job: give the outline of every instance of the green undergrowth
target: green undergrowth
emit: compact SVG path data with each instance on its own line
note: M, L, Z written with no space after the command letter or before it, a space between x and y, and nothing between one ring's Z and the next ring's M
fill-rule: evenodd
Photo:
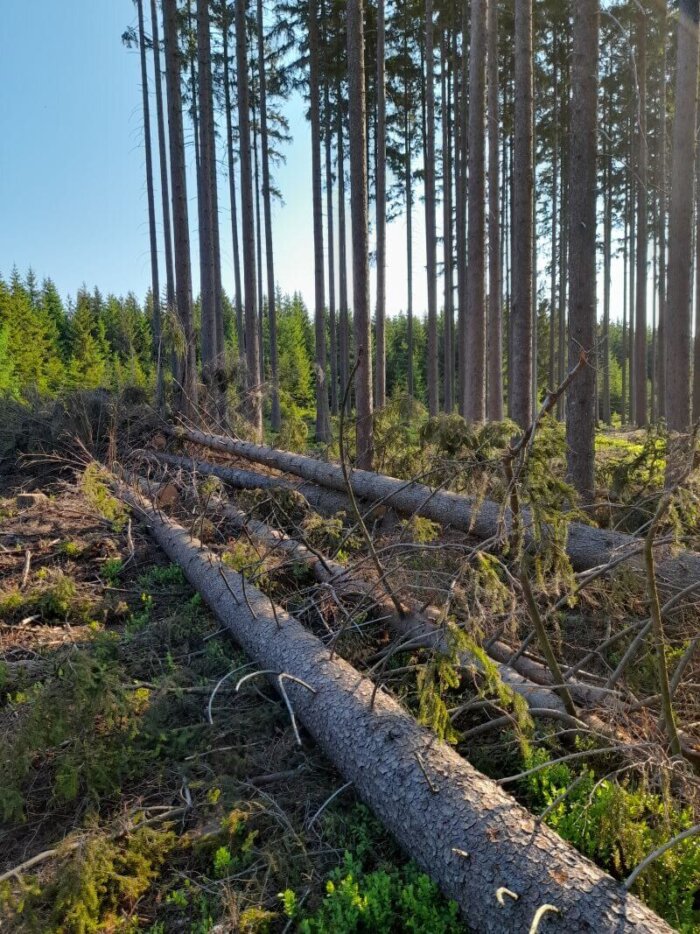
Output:
M265 684L236 696L232 681L222 685L213 708L214 727L207 723L206 707L214 685L227 673L248 662L220 632L197 594L191 593L179 568L113 556L98 565L101 580L119 586L111 599L94 589L94 600L115 599L121 606L106 625L95 623L81 632L80 641L36 654L36 666L25 671L4 663L0 671L0 833L7 842L3 870L38 852L60 844L54 857L0 884L0 911L4 930L36 934L89 934L103 932L204 934L220 923L227 930L261 934L292 930L326 931L413 930L429 934L462 930L453 910L429 881L406 863L377 821L349 795L325 811L315 827L312 847L307 835L308 805L318 809L337 786L337 779L308 743L298 751L285 710ZM292 791L273 787L263 793L247 782L252 775L296 767L302 769ZM75 563L61 573L73 584L69 569L81 568L94 580L89 549L72 547L61 555ZM400 920L400 927L374 926L390 913ZM257 558L234 547L233 563ZM63 586L50 597L55 601L74 592ZM158 813L174 806L177 815L161 821ZM295 900L295 919L285 913ZM361 926L370 917L374 927Z
M37 616L47 623L63 623L68 622L81 625L90 622L97 613L98 602L79 590L74 579L61 568L39 568L34 577L34 583L27 591L14 587L0 595L0 619L8 623L19 622L22 618Z
M306 914L295 892L289 888L280 895L285 915L294 921L297 930L303 934L397 934L404 932L427 934L460 934L464 929L458 918L457 903L445 901L435 884L412 864L399 868L393 867L366 871L361 862L346 852L343 864L331 874L325 885L325 896L320 906L314 911Z
M627 778L598 777L590 767L576 773L565 763L547 767L523 780L523 790L527 804L536 813L546 812L545 823L603 868L622 881L651 852L694 823L692 810L675 802L667 790L663 793ZM633 887L633 892L675 928L687 934L700 931L700 840L691 837L669 850L652 863L640 874ZM526 757L525 766L529 768L547 762L551 755L541 747ZM568 793L560 803L555 802L568 789Z

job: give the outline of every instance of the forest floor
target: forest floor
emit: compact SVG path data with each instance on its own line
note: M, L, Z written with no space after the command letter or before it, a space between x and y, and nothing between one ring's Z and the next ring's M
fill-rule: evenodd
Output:
M450 934L466 930L432 883L412 866L303 731L299 749L285 707L265 681L254 681L235 693L237 679L255 670L143 529L113 498L86 454L87 437L55 456L7 462L0 484L0 930L36 932L301 932ZM578 849L622 880L654 849L699 821L699 785L690 770L668 756L654 706L619 721L629 738L618 751L543 721L525 723L491 677L480 678L421 646L395 652L386 626L364 626L366 604L342 605L319 593L306 568L257 551L249 537L225 521L215 503L229 495L239 509L337 559L361 577L368 570L367 547L347 514L320 517L302 499L264 491L228 494L223 484L187 471L152 469L159 507L199 536L228 565L326 639L337 639L338 653L373 678L495 781L537 766L537 775L508 785L516 797ZM454 627L475 644L501 637L518 647L533 627L513 581L514 555L496 564L470 537L417 517L403 520L388 511L369 530L394 589L418 605L441 605L453 582ZM577 579L556 565L538 571L536 596L543 610L562 602L547 622L558 654L567 665L592 652L585 675L602 686L631 646L630 621L641 626L649 611L645 580L623 568L609 580L595 580L568 602ZM599 523L638 533L653 511L663 477L663 451L655 434L613 432L598 439ZM377 468L400 477L435 468L435 484L449 478L467 492L501 497L497 467L482 484L483 451L499 451L500 437L464 435L460 451L452 446L460 425L448 419L427 441L398 421L384 425ZM685 934L700 932L700 847L696 837L667 852L637 879L634 892ZM553 431L538 436L532 494L558 505L561 446ZM698 605L693 594L667 621L668 659L672 669L697 635ZM652 698L656 689L653 645L644 643L619 685L623 699ZM697 735L700 659L695 653L674 698L680 724ZM153 418L146 424L138 418L121 429L118 449L125 463L144 471L139 450L159 439ZM100 456L115 445L106 419L89 418L89 425L105 424ZM211 461L236 462L192 447L187 453ZM689 547L697 547L697 524L684 504L692 526ZM618 640L602 652L594 651L612 635ZM558 762L575 749L576 763Z
M272 690L263 685L234 694L235 679L227 678L212 699L213 688L238 668L241 675L253 670L186 583L179 569L168 564L140 526L101 516L78 483L26 472L4 479L0 488L0 799L0 929L10 931L270 932L292 930L354 930L344 916L357 912L358 898L379 910L383 899L391 901L398 931L404 910L415 919L413 931L463 931L443 898L405 860L370 813L348 789L315 818L319 809L344 782L306 737L299 749L283 705ZM19 875L4 875L34 857L57 849Z

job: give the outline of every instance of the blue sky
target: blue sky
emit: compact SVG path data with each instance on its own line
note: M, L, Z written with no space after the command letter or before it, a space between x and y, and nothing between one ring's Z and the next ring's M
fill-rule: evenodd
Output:
M15 263L23 274L31 265L38 277L52 276L63 296L74 293L84 282L105 292L146 294L150 281L139 58L137 52L122 46L121 33L136 20L133 0L2 0L3 43L0 65L0 274L7 276ZM275 169L276 182L284 197L284 205L275 205L273 222L277 282L284 292L301 291L309 305L313 305L313 270L310 135L302 101L296 96L286 106L293 141L286 149L287 163ZM401 217L387 228L387 289L389 314L406 308L405 226ZM234 293L228 193L223 147L219 146L222 265L225 289ZM426 308L425 230L420 200L414 210L414 308L419 315ZM191 240L195 285L197 289L197 245L194 156L188 149ZM621 316L621 263L613 264L612 318ZM548 256L541 256L542 274Z
M121 44L122 31L136 20L132 0L3 0L3 50L0 56L0 226L0 273L6 276L15 263L22 273L31 265L39 277L52 276L62 294L74 294L83 282L107 292L145 294L150 282L139 64L137 51L129 51ZM301 290L308 302L313 298L313 261L309 130L299 98L289 102L288 112L294 142L287 148L287 163L275 171L286 204L276 206L274 218L276 277L283 291ZM389 295L393 311L406 306L404 227L399 221L388 228ZM233 292L228 184L222 167L220 200L224 286ZM416 210L414 303L418 312L425 307L424 234L420 209ZM191 212L193 258L196 272L196 208L193 202ZM189 199L195 198L194 178L190 178Z

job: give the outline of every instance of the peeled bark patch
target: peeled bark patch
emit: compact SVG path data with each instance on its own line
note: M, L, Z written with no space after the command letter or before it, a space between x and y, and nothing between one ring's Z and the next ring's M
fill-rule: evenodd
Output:
M285 684L294 712L330 759L406 851L457 902L469 924L481 934L527 931L537 910L547 902L560 909L559 930L570 932L658 932L671 930L662 920L546 827L538 826L533 817L497 786L422 727L391 698L379 692L372 707L373 684L340 658L331 659L328 649L300 623L253 588L244 585L241 576L223 567L217 558L175 522L159 515L135 495L125 491L123 497L143 513L152 535L172 561L182 566L187 578L246 653L262 668L288 673L314 687L315 694L289 681ZM518 894L518 900L499 905L495 893L503 886Z

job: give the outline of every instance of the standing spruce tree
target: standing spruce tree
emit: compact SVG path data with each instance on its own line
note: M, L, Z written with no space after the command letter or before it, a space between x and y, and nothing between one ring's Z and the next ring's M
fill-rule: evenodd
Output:
M376 157L376 243L377 277L376 326L375 336L376 350L376 395L375 399L377 407L382 408L386 402L386 335L385 331L386 301L386 99L385 76L385 0L377 0L377 71L376 84L377 106Z
M437 291L436 199L435 162L435 104L434 81L434 39L433 0L425 0L425 53L426 67L424 81L425 109L424 162L427 291L428 301L428 409L431 417L437 416L439 409Z
M579 0L574 9L573 36L569 196L570 201L569 254L569 365L571 369L577 364L582 351L591 353L595 344L596 312L597 105L599 42L599 0ZM573 382L568 392L566 432L568 451L568 472L572 483L585 501L591 501L594 495L595 415L595 370L587 365Z
M266 70L264 24L262 0L257 0L258 66L260 105L260 121L263 207L264 213L269 335L271 376L272 380L271 395L271 425L273 430L278 431L281 426L281 421L278 378L278 361L275 282L271 202L270 159L270 146L268 129L267 82Z
M466 364L464 381L465 397L463 406L466 419L479 422L483 421L486 413L485 404L486 377L485 360L485 136L485 89L487 4L496 0L471 0L471 10L469 86L468 167L468 215L467 308L465 360Z
M181 59L179 47L178 0L164 0L164 29L171 171L172 207L175 253L176 298L181 337L181 346L178 350L178 360L176 378L178 389L176 404L178 410L183 417L191 418L195 417L197 402L197 380L192 298L191 263L190 252L187 190L181 84Z
M328 391L326 376L325 284L321 156L320 75L320 61L318 11L317 0L308 0L309 75L310 118L311 126L313 227L314 237L315 325L316 413L316 441L329 442L331 438Z
M488 0L487 23L488 103L488 202L489 288L487 358L487 416L490 420L499 421L503 420L502 304L500 197L499 135L500 118L499 107L498 4L497 0Z
M353 256L353 283L355 338L357 358L355 380L357 466L370 471L373 460L373 415L372 392L371 329L369 283L368 189L367 176L366 115L363 7L363 0L347 0L348 59L350 124L354 129L350 139L351 189L351 213Z
M202 377L219 416L224 415L225 401L222 397L225 387L218 374L223 371L223 332L222 293L218 229L218 205L211 49L209 0L197 0L197 49L200 152L198 186L200 227L199 234L200 284Z
M165 115L163 98L159 31L159 19L157 0L151 0L151 22L154 65L157 121L162 208L167 310L169 314L175 308L175 279L173 259L172 231L170 197L170 186L167 161L167 143L165 127Z
M692 222L693 204L689 194L692 190L695 159L695 132L697 108L698 59L698 30L699 0L680 0L678 24L676 98L672 145L672 172L669 229L668 290L665 314L665 397L667 425L673 431L687 431L690 425L690 327Z
M142 89L142 99L146 169L146 181L149 228L149 238L151 269L154 354L156 361L156 407L161 411L163 406L163 372L161 348L161 324L160 291L156 223L151 128L144 18L143 0L137 0L138 22L138 35Z
M534 174L533 135L533 47L532 0L515 0L514 149L512 222L512 282L511 333L509 363L509 415L524 429L532 420L532 394L533 274L533 178Z
M257 307L253 183L251 144L247 29L246 16L247 0L236 0L236 44L241 180L241 191L245 326L246 380L246 412L253 430L258 439L262 439L262 410L259 380L259 352L256 305Z
M637 142L637 237L636 260L636 296L634 366L636 377L634 387L636 424L642 427L647 424L647 276L648 254L648 163L647 120L647 18L642 2L638 0L638 7L635 13L637 91L638 95Z

